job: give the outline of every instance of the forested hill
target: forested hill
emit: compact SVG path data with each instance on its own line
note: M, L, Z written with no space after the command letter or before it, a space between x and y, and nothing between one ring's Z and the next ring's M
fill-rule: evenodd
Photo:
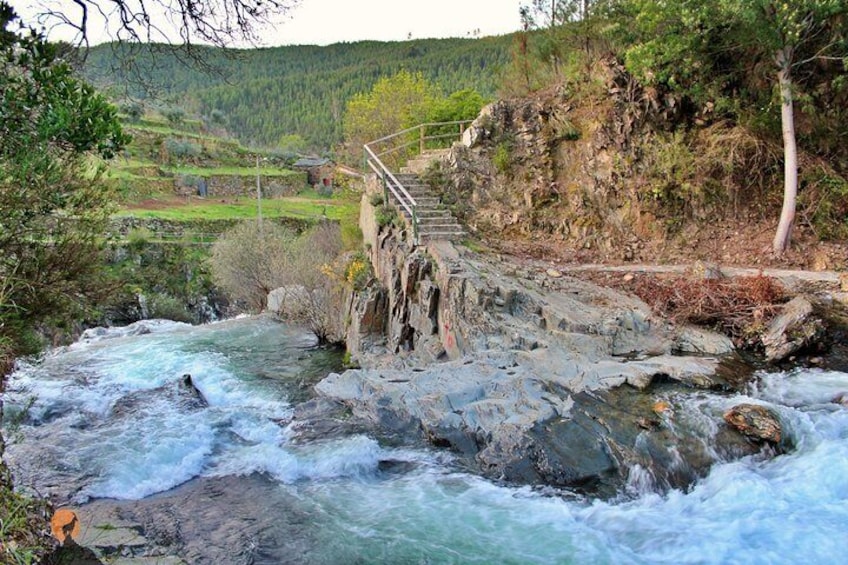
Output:
M153 51L144 49L129 53L129 46L103 45L92 48L84 66L85 77L101 87L129 85L133 97L146 98L153 92L162 99L207 117L214 115L244 142L275 146L282 135L299 134L314 148L326 148L341 140L341 118L346 102L356 93L369 91L378 79L393 75L402 69L420 73L447 94L466 88L475 89L487 98L495 96L497 70L508 61L512 36L477 38L426 39L392 43L369 41L319 46L288 46L248 50L227 50L199 47L195 54L212 72L185 63L185 52L160 45Z

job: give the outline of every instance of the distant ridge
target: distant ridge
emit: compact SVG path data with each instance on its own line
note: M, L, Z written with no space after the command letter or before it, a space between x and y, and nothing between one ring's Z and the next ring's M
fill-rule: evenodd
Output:
M362 41L321 46L283 46L270 48L225 50L211 47L195 47L195 55L216 72L211 73L184 65L185 53L182 49L157 44L151 49L104 43L91 49L83 70L85 77L100 87L116 87L115 92L127 92L134 97L144 99L152 90L158 99L182 106L194 114L209 115L215 110L224 114L227 128L243 142L273 146L284 134L299 134L313 149L327 148L341 140L341 120L347 100L357 93L369 91L379 78L393 75L402 69L420 73L447 93L471 87L486 97L495 97L497 71L508 62L512 36L477 38L422 39L399 42ZM122 66L119 61L132 61L133 67ZM143 77L146 88L141 86L138 77Z

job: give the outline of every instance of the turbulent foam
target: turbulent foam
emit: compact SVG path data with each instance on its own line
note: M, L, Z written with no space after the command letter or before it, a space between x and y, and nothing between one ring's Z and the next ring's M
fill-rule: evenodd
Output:
M199 474L215 443L214 420L199 414L191 419L163 408L155 414L143 415L131 422L126 422L112 430L106 427L96 440L90 454L91 459L98 462L99 479L83 490L83 496L123 499L138 499L173 488Z
M274 378L245 373L229 354L205 345L222 332L240 332L241 321L105 340L58 352L36 365L24 366L13 376L8 400L22 404L28 395L37 395L35 414L43 415L39 426L23 427L31 442L8 446L12 460L63 470L81 477L80 497L140 498L172 487L195 476L266 474L295 496L309 519L309 534L318 540L316 553L302 556L305 562L328 563L367 561L393 563L425 562L482 563L760 563L831 562L843 554L848 509L848 410L830 400L839 393L848 392L848 375L821 370L759 376L757 385L744 395L722 396L705 392L687 399L671 398L676 420L687 419L707 443L718 433L723 411L740 402L762 403L776 410L785 429L795 439L796 451L768 460L756 457L720 464L687 492L654 493L651 474L638 467L631 470L628 483L631 498L624 502L590 502L545 496L531 489L503 486L454 470L448 457L418 450L386 448L364 435L294 446L278 420L291 410ZM189 373L210 406L174 403L174 392L182 373ZM247 330L235 336L225 333L231 351L255 339ZM401 472L381 473L381 460L413 462L397 467ZM251 328L250 332L276 331L272 328Z
M303 446L280 446L270 443L260 443L252 445L232 447L217 457L206 474L210 476L247 475L257 472L266 473L281 482L289 484L303 479L319 479L371 475L376 471L379 461L387 455L374 440L363 436L354 436L347 438Z

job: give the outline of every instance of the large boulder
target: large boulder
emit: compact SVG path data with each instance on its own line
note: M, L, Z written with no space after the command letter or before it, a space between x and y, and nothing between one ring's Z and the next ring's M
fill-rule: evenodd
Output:
M814 317L814 308L809 299L803 296L797 296L785 305L780 315L773 320L761 339L765 352L766 359L770 362L776 362L787 358L801 350L811 346L822 336L824 327L820 319Z
M725 422L745 436L756 441L768 442L776 446L781 444L784 439L781 423L779 418L775 412L769 408L761 405L747 404L741 404L733 407L724 413Z

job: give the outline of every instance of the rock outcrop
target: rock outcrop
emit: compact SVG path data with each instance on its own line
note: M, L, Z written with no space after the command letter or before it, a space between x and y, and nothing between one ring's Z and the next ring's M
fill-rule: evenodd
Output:
M824 327L821 321L814 316L814 309L810 300L803 296L797 296L785 305L781 313L771 323L761 339L765 352L766 359L771 362L781 361L801 350L811 346L823 335Z
M649 471L658 486L681 488L706 471L716 455L696 430L687 430L685 422L672 422L672 410L659 415L653 408L659 391L728 387L716 373L719 357L733 348L726 339L702 330L677 327L653 316L648 306L638 299L548 270L506 264L496 257L484 257L442 241L415 248L402 230L362 225L378 284L353 298L349 312L348 346L353 358L364 368L330 375L315 387L321 398L346 406L354 420L366 428L421 438L435 445L450 447L485 475L515 481L577 487L609 495L624 484L634 466ZM719 452L736 456L757 449L736 434L728 434ZM684 350L698 355L677 355Z

